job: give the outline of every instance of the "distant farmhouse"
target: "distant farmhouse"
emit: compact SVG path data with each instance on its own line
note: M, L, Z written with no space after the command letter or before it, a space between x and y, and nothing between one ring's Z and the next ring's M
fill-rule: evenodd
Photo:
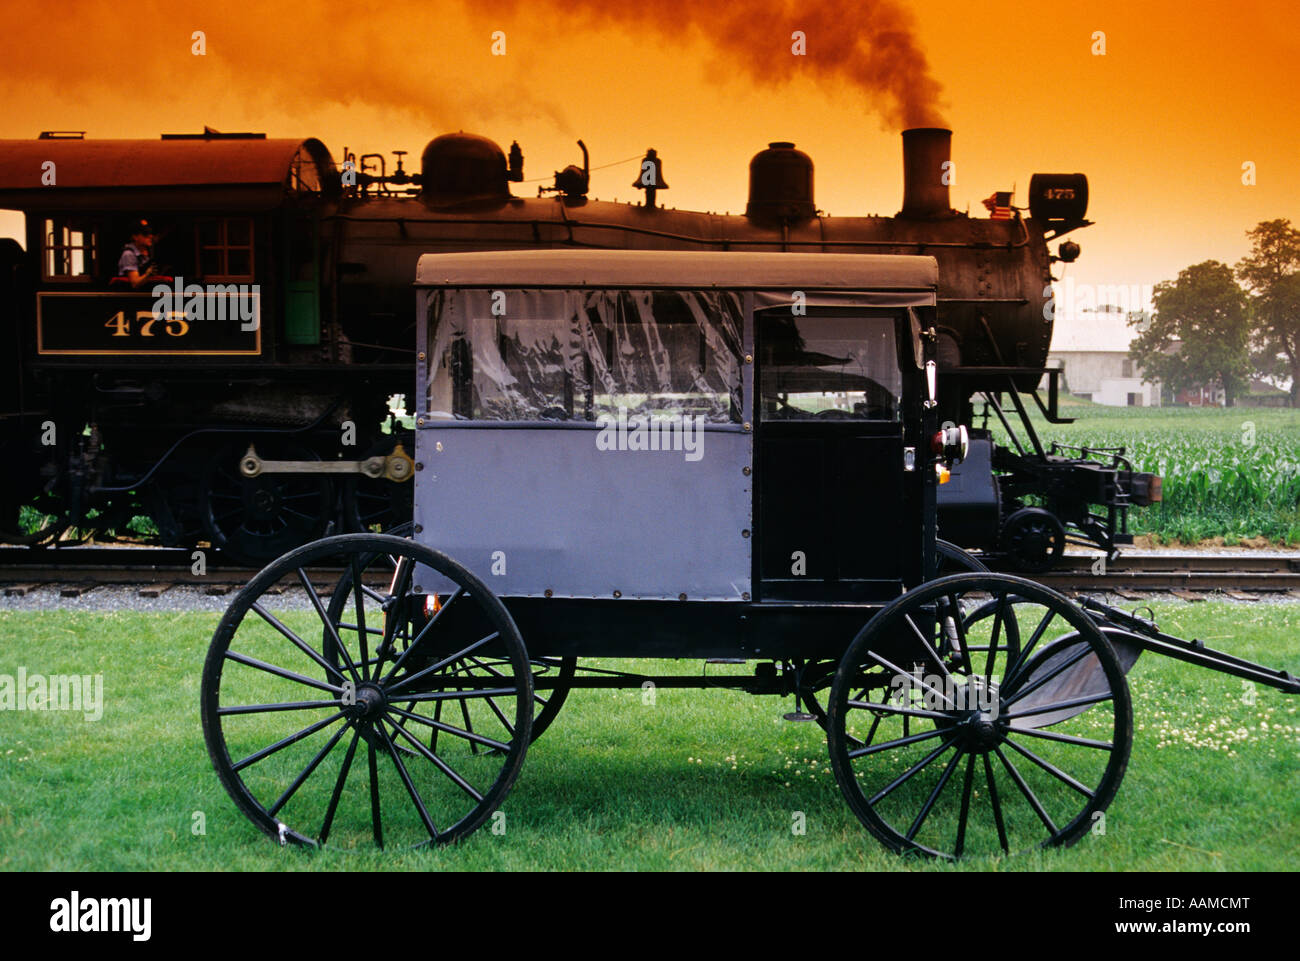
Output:
M1061 387L1077 397L1105 405L1150 407L1162 405L1160 383L1143 383L1141 370L1129 356L1129 344L1137 332L1127 324L1125 312L1119 307L1104 305L1094 311L1086 310L1073 317L1057 318L1046 366L1063 368Z

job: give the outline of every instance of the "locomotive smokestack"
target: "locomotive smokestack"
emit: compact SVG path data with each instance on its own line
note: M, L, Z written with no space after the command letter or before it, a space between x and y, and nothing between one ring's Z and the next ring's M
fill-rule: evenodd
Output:
M951 143L952 130L926 127L903 130L904 199L900 217L918 219L932 219L949 215L951 211L949 193Z

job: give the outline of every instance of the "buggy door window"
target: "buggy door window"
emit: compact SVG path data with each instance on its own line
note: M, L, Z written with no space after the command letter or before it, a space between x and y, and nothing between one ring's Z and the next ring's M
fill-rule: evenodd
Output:
M871 317L816 314L793 316L781 310L764 313L762 344L760 355L761 380L760 415L764 421L836 420L897 421L900 415L901 378L895 341L895 319L889 315Z

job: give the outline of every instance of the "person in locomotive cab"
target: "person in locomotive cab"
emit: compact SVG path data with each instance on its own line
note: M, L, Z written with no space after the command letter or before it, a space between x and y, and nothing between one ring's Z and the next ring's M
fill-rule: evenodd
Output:
M151 256L154 237L153 230L147 220L141 219L133 223L130 241L124 245L118 264L118 277L127 280L132 288L137 288L146 282L157 270Z

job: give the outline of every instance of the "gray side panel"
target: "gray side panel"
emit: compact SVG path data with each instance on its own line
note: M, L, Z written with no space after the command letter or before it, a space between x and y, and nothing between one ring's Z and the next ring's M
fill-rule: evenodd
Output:
M418 541L448 554L482 577L498 595L576 597L613 598L615 590L626 598L743 600L751 590L751 478L752 434L735 427L703 431L699 460L687 460L684 450L598 450L600 430L590 427L517 428L434 424L417 431L416 517Z

